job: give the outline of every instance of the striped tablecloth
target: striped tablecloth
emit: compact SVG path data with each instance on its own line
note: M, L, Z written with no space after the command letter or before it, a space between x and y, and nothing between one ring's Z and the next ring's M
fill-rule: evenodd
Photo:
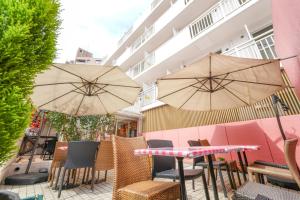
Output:
M156 148L140 149L136 149L134 152L135 155L152 155L169 156L178 157L193 158L212 154L223 153L227 153L235 151L242 151L257 150L261 147L257 145L225 145L223 146L208 146L196 147L176 148Z

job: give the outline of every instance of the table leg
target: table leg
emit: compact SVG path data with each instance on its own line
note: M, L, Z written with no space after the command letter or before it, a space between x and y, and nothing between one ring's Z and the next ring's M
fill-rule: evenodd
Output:
M245 168L244 165L241 154L241 152L239 151L237 152L239 161L242 169L244 181L247 181Z
M215 175L214 170L213 164L212 157L213 156L209 155L206 157L208 158L209 166L210 173L212 185L214 194L214 198L215 200L219 200L217 188Z
M248 167L248 162L247 158L246 153L247 152L243 151L243 155L245 163L245 166Z
M179 177L180 181L181 193L181 200L187 200L186 188L185 183L184 175L183 164L183 157L176 157L176 158L178 162Z

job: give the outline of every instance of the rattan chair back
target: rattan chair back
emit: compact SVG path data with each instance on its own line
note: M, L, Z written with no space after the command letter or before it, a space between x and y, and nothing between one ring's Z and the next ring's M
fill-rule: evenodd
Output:
M68 142L56 142L55 149L53 157L53 161L52 163L64 162L66 160L67 156L67 148L65 149L60 149L63 147L68 147Z
M96 161L95 166L95 170L97 171L110 170L114 168L113 161L113 152L112 141L108 141L102 140L104 141L101 141L99 146Z
M148 156L134 156L134 149L143 149L148 148L144 137L140 137L128 138L123 137L113 136L112 140L114 157L114 166L115 172L113 188L113 199L115 199L118 189L119 189L131 184L142 181L151 180L151 171L150 160Z
M298 138L294 138L292 139L285 140L284 149L284 151L285 159L289 168L289 170L297 183L300 189L300 172L297 164L296 157L296 148L298 140Z

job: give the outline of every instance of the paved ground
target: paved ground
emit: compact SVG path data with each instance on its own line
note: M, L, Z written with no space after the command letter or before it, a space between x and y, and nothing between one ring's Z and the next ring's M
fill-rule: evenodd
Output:
M81 199L88 200L92 199L103 200L110 200L112 197L112 189L113 175L113 171L108 172L108 178L106 182L103 182L95 185L95 190L92 192L89 185L82 185L78 187L72 189L64 190L62 192L61 199L79 200ZM44 200L52 200L57 199L58 192L49 187L49 183L42 183L40 184L21 186L14 186L0 185L0 190L9 190L14 192L19 193L20 197L22 198L31 196L35 194L44 194ZM203 199L204 200L205 198L201 177L195 180L196 187L195 185L195 191L192 190L192 181L186 181L187 192L189 200ZM219 195L220 199L226 199L222 191L219 179L218 177L217 185L218 183ZM229 184L227 177L225 172L223 172L227 186L227 190L231 190ZM213 194L211 184L209 187L211 200L213 198Z

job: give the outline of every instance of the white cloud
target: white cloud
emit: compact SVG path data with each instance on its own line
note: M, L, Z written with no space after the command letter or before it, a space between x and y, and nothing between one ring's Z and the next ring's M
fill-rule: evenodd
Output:
M74 59L78 47L81 47L93 53L95 57L103 57L114 49L119 39L142 13L150 5L150 0L73 0L61 0L61 8L62 6L61 17L62 22L58 42L58 49L56 62L64 63L65 61Z

